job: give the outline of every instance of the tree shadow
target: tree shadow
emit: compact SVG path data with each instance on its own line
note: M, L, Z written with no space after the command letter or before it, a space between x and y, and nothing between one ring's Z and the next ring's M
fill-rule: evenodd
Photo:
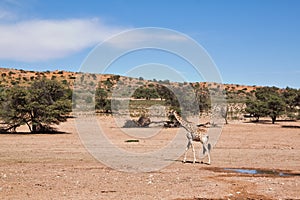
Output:
M193 162L192 160L188 160L184 162L182 160L176 159L177 160L169 159L164 159L167 161L179 162L184 164L199 164L210 165L208 163L201 161L197 161L194 163Z
M9 132L1 131L0 129L0 135L53 135L66 134L70 134L72 133L61 131L51 131L43 132L45 131L37 132L39 131L35 132Z
M280 119L276 120L276 122L297 122L297 120L293 119Z
M255 120L252 120L244 122L242 123L251 124L272 124L272 121L270 120L264 119L266 120L257 120L259 121Z
M280 127L285 128L294 128L295 129L300 128L300 126L298 125L283 125Z
M272 120L264 119L262 119L258 121L254 120L252 120L244 122L242 123L251 124L261 124L272 125ZM291 122L297 122L297 120L291 119L278 119L280 120L276 120L275 123L276 125L276 123ZM294 125L281 125L282 128L300 128L300 126Z

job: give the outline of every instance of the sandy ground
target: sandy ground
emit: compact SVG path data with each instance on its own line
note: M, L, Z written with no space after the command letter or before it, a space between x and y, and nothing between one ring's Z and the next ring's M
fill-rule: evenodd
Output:
M185 164L181 162L182 157L166 167L158 171L143 173L139 172L135 173L122 172L112 169L93 158L81 143L74 124L74 118L60 125L59 130L65 132L61 134L0 134L0 199L146 199L290 199L300 199L300 128L283 128L282 125L300 126L300 122L279 122L274 125L268 123L258 124L235 122L231 122L223 128L222 134L216 146L212 152L212 164L208 165L200 163L193 164L189 162ZM163 130L155 140L140 139L138 143L126 143L125 139L132 139L128 135L124 136L114 125L110 117L101 117L100 119L106 126L109 133L108 137L122 148L140 151L147 151L152 148L156 147L160 148L176 132L176 128ZM255 174L243 174L227 170L227 168L265 170L269 173ZM190 151L187 158L192 161L192 155Z

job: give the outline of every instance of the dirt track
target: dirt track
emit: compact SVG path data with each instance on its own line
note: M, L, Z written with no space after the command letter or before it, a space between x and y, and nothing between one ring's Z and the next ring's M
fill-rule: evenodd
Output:
M74 118L59 126L59 130L66 132L65 134L0 134L0 199L247 199L300 199L299 187L300 183L300 128L282 128L281 125L288 125L299 126L300 122L279 122L275 125L269 124L234 123L225 126L220 139L216 147L212 152L212 165L186 163L184 165L179 159L169 166L157 172L141 173L129 173L116 171L98 162L87 152L81 143L74 127ZM226 170L226 168L257 169L267 170L270 174L242 174ZM124 141L117 129L112 128L110 137L120 142ZM141 141L137 144L123 143L124 148L134 148L134 145L140 149L146 144ZM166 139L172 134L175 129L169 129L164 132ZM109 127L113 126L110 118L102 118ZM281 176L275 172L284 172L288 176ZM191 160L192 155L190 151L187 159ZM163 138L160 145L164 143Z

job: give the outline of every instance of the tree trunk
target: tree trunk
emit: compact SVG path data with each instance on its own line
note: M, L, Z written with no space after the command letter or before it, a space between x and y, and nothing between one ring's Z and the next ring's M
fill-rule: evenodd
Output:
M28 124L30 123L26 121L26 123L30 131L31 133L32 131L32 129L30 124Z
M271 117L272 121L272 124L275 124L276 118L276 116L272 116L274 117Z
M32 133L37 132L37 125L36 124L32 124L32 127L31 132L34 132Z

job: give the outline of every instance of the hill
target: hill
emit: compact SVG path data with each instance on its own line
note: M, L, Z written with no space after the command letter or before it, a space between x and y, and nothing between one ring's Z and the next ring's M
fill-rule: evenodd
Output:
M0 68L0 86L8 88L15 85L24 86L28 86L34 81L44 78L59 81L67 88L74 89L72 102L75 107L83 110L91 108L101 112L111 112L112 97L119 103L125 100L130 100L130 110L137 116L147 113L152 106L162 105L166 105L178 108L183 106L186 111L193 112L197 112L194 106L199 104L200 113L208 114L216 104L223 105L225 94L227 103L226 110L226 118L237 119L243 119L246 112L247 105L251 100L253 108L251 112L256 109L256 93L263 92L263 96L267 97L268 100L276 100L276 102L268 102L263 99L263 103L275 105L280 101L283 106L284 115L288 118L299 118L300 114L299 104L300 90L288 88L284 89L280 89L273 87L250 86L234 84L226 84L210 82L195 82L191 83L185 82L171 82L168 80L145 80L141 77L135 78L111 74L97 74L77 72L71 72L59 70L42 72L38 71L30 71L4 68ZM120 110L124 109L125 104L121 104ZM269 114L263 112L262 116L268 116ZM269 91L275 91L272 95Z
M13 85L17 85L24 86L29 85L32 81L43 78L51 79L55 79L72 88L74 87L75 79L80 77L87 85L94 86L95 81L98 82L104 82L110 79L114 83L120 81L126 84L137 84L141 85L154 82L161 83L169 83L179 87L183 84L188 84L186 83L181 83L169 82L168 80L162 81L149 81L142 78L135 78L116 75L108 74L90 74L88 73L84 74L80 72L72 72L60 70L50 71L42 71L44 72L36 71L31 71L19 69L4 68L0 68L0 85L6 87L10 87ZM202 88L217 88L221 86L227 91L241 91L250 92L256 90L257 86L252 86L233 84L223 84L207 82L196 82L194 83L190 83L192 86Z

